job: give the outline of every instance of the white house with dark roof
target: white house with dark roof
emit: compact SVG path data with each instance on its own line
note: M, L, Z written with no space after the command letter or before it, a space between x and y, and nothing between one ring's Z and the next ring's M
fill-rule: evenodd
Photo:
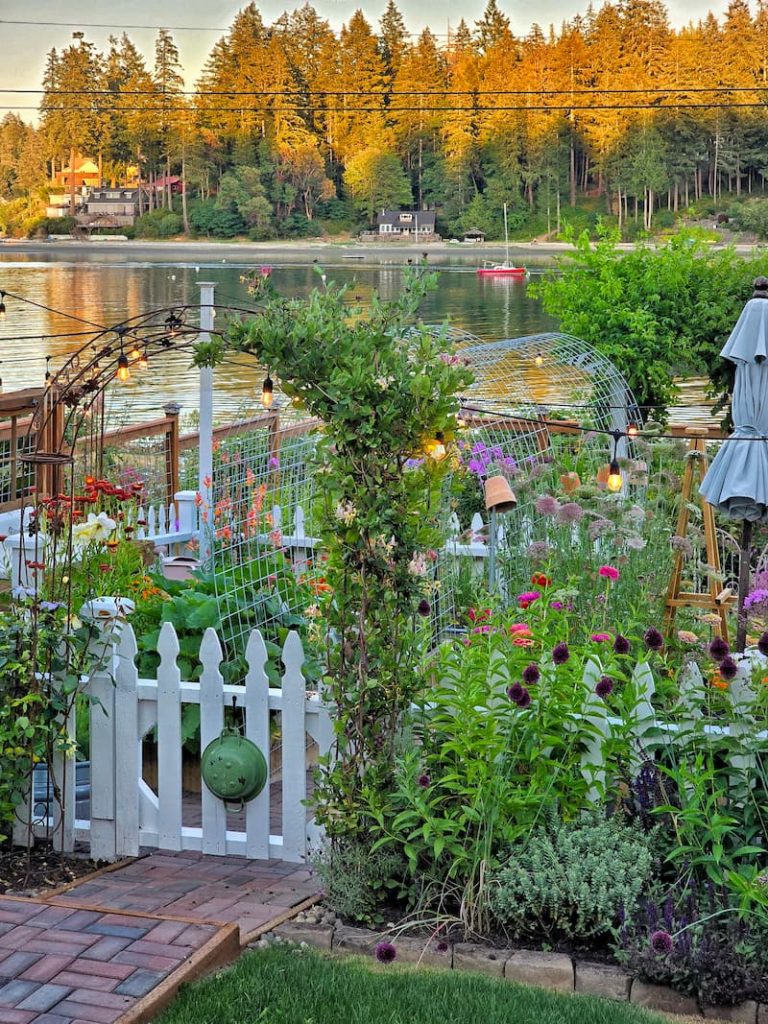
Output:
M378 238L382 240L389 239L406 239L416 241L428 241L437 238L435 231L435 224L436 216L435 211L422 210L408 211L392 211L382 210L377 216L376 221Z

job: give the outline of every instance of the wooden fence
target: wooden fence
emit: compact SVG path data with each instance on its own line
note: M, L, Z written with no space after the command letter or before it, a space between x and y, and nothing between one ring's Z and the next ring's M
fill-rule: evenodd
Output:
M91 858L106 860L138 855L141 847L175 850L189 849L215 855L236 854L259 859L278 857L297 864L306 860L309 839L320 834L308 816L306 804L309 763L307 735L313 740L318 756L330 751L334 734L329 708L320 692L309 690L302 674L304 655L298 634L290 633L284 645L282 687L271 687L265 671L267 653L262 635L254 630L246 650L248 671L242 685L224 684L220 668L223 652L215 631L207 629L200 644L201 677L199 682L182 681L178 666L179 640L171 623L163 625L158 644L160 662L155 679L140 678L135 663L137 648L133 628L125 624L106 666L91 676L86 691L94 701L90 713L90 753L91 769L90 820L75 819L75 757L58 756L53 775L63 795L62 808L49 806L49 815L36 821L32 805L15 830L15 841L25 843L31 823L35 834L52 834L56 848L71 850L76 840L89 842ZM261 749L270 763L270 720L279 715L281 762L278 782L271 764L269 782L260 795L246 805L243 825L228 821L226 804L202 786L200 826L184 822L185 796L182 786L182 706L189 704L200 705L200 750L221 733L225 723L225 708L239 708L244 718L243 734ZM158 752L158 787L156 793L142 778L142 740L154 728ZM270 834L270 812L280 819L279 833ZM72 735L74 721L67 724Z

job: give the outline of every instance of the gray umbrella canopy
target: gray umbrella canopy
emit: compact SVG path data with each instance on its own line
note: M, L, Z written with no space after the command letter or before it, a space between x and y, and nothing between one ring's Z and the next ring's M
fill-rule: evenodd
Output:
M746 306L720 355L737 364L732 401L733 433L723 444L712 462L699 491L711 505L732 518L754 522L768 520L768 443L753 439L768 436L768 291L765 297L752 297ZM756 295L761 296L761 291L755 281Z

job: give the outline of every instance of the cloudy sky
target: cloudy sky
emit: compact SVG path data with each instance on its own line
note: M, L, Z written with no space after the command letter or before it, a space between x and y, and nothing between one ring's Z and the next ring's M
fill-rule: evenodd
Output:
M101 0L71 0L66 5L59 0L0 0L0 35L3 57L0 63L0 88L39 89L46 52L52 47L60 48L70 43L71 33L81 27L92 41L103 48L110 33L119 34L123 27L147 56L153 52L153 26L173 28L189 86L194 83L209 50L242 4L216 0L167 0L161 5L155 0L133 0L120 4L106 4ZM481 16L486 0L398 0L410 31L416 32L428 25L435 34L442 36L463 17L470 23ZM545 30L551 22L556 24L585 9L588 0L539 0L534 6L499 0L517 34L525 34L534 18ZM316 0L314 6L337 29L361 6L369 20L376 25L387 0L362 3L358 0ZM727 0L700 3L695 0L667 0L672 22L677 26L704 16L709 8L719 15L727 7ZM18 96L3 92L0 102L5 109L15 109L31 120L35 113L22 110L24 106L36 107L39 95ZM264 0L258 5L266 22L271 21L285 9L301 5L280 0ZM118 27L86 27L92 23L113 24ZM214 31L190 31L192 27L210 28ZM37 24L15 24L10 22L31 20ZM147 25L149 29L135 29L133 25ZM165 23L157 16L161 6Z

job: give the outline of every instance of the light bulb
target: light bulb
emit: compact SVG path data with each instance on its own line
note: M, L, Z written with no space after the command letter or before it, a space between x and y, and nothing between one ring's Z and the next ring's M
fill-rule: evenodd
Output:
M614 458L611 462L609 466L609 473L606 484L609 491L616 493L621 490L623 485L623 480L618 462Z
M544 360L543 356L539 351L535 357L534 362L537 367L542 367Z
M262 392L261 399L262 403L265 408L271 408L274 400L273 387L273 382L269 375L264 380L262 386Z
M627 438L633 439L637 438L639 432L638 425L634 422L630 422L627 427Z
M117 370L117 377L122 382L127 382L130 377L130 372L128 366L128 359L124 353L121 353L117 362L118 369Z
M441 461L446 455L446 447L444 441L444 434L441 432L437 432L433 443L430 452L431 457L436 461Z
M141 353L138 359L138 367L143 370L148 368L149 363L148 356L146 349Z
M134 361L138 361L141 357L141 353L137 345L135 343L132 349L129 354L129 359Z

